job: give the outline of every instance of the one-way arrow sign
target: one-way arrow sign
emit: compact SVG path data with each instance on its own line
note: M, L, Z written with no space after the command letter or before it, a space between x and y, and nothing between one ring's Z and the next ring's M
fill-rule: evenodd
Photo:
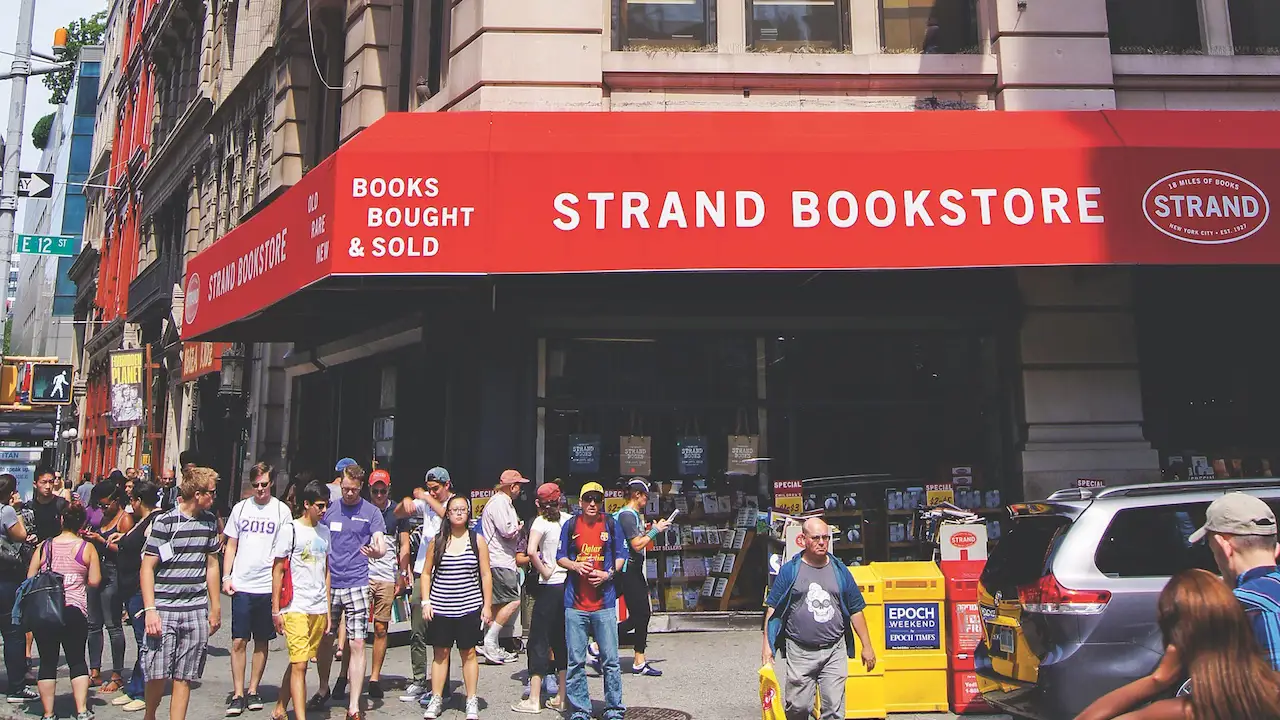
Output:
M51 198L54 180L53 173L29 172L19 172L19 180L18 197L35 198Z

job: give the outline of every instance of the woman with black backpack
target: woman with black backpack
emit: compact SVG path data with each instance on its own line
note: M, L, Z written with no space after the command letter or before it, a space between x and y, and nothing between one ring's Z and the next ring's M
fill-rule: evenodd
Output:
M428 641L434 652L431 677L433 692L423 718L430 720L438 718L443 710L442 694L447 680L449 654L453 646L458 646L466 693L466 720L479 720L479 706L477 692L479 669L476 647L483 641L483 626L492 622L492 584L487 541L470 529L470 505L466 497L455 496L447 502L446 516L439 532L428 547L421 581L423 618L428 622Z
M86 509L78 501L69 504L62 517L62 532L38 546L30 564L27 578L33 578L42 573L60 574L64 600L60 625L51 622L52 618L43 615L38 623L28 616L25 597L23 607L23 619L33 632L40 656L38 688L43 711L42 720L55 720L54 703L60 646L68 667L77 714L75 720L92 720L87 705L89 678L86 654L88 630L88 606L87 589L101 583L101 569L97 549L78 535L86 523Z
M24 679L27 669L27 655L25 645L25 633L21 626L12 622L11 613L6 610L13 607L17 589L26 576L27 562L30 553L26 544L27 533L26 526L11 503L16 490L16 478L8 473L0 475L0 534L3 538L0 542L0 633L3 637L4 658L7 680L7 702L15 704L37 699L39 695L25 686Z

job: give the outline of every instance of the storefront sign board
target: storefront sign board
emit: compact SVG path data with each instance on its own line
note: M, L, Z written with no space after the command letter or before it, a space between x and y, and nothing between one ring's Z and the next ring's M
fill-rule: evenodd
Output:
M473 490L470 492L471 506L471 511L473 520L479 520L483 512L484 507L493 495L494 491L490 490Z
M606 490L604 494L604 509L607 514L613 514L622 509L628 502L627 492L623 490Z
M941 649L941 622L939 610L940 604L936 602L922 603L885 603L885 625L886 649Z
M118 350L110 353L111 427L116 428L139 426L143 421L144 389L144 350Z
M187 383L207 374L220 371L222 354L230 348L230 343L204 341L206 342L189 342L183 343L182 352L182 381Z
M574 434L569 436L569 473L598 473L599 469L601 453L601 441L599 435Z
M774 482L774 507L783 512L794 515L800 514L803 510L802 482L797 480L779 480Z
M928 484L925 489L926 491L926 507L932 507L945 502L954 504L955 498L955 492L952 484L948 483L938 483L934 484Z
M327 276L535 274L575 272L824 270L1134 264L1280 264L1280 231L1271 206L1280 196L1280 148L1269 113L1157 111L941 113L392 113L362 132L267 207L189 262L183 337L193 339L258 311ZM759 143L761 135L788 137L788 143Z

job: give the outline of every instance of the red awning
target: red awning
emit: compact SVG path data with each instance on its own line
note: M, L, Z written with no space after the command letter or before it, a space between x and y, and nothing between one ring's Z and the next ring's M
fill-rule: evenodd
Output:
M335 276L430 276L585 272L817 270L1123 264L1280 264L1280 233L1269 219L1269 199L1280 189L1280 142L1273 112L1104 111L1098 112L720 113L419 113L387 115L356 137L271 204L189 262L183 338L203 337L262 311L313 283Z

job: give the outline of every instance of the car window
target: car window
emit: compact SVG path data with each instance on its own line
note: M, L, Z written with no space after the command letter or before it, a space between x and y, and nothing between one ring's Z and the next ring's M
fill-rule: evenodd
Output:
M1217 572L1210 550L1204 542L1192 544L1187 541L1188 536L1203 524L1208 503L1159 506L1121 510L1113 518L1096 551L1095 560L1099 572L1114 577L1166 577L1187 569L1199 568Z
M1018 587L1034 583L1046 574L1047 561L1056 545L1054 540L1072 523L1068 517L1046 515L1018 518L1002 536L990 555L981 577L982 584L991 594L999 591L1009 595L1015 594Z

